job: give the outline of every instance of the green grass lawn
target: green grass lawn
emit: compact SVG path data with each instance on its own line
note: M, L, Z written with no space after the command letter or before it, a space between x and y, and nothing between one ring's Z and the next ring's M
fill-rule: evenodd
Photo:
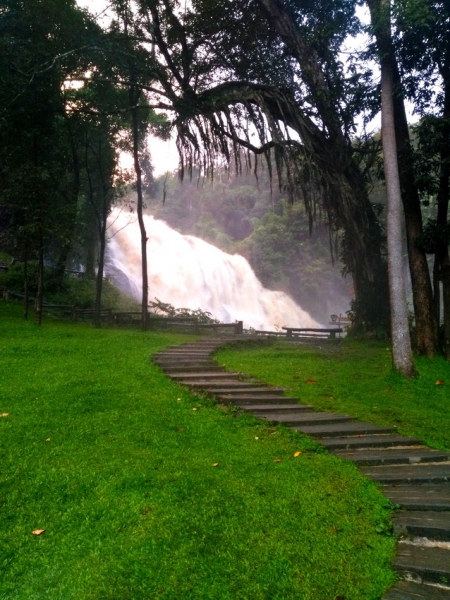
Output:
M319 350L310 345L291 345L285 342L278 342L269 347L239 350L223 349L217 358L229 368L252 374L272 384L287 387L289 395L295 395L304 403L310 404L319 410L349 414L363 420L382 425L396 426L400 433L417 437L427 444L438 449L450 450L450 363L439 357L432 360L416 356L417 377L409 381L393 371L391 365L391 352L385 343L344 340L338 345L326 344Z
M282 427L274 428L251 417L194 396L164 376L148 357L163 347L188 338L182 336L109 329L96 330L87 326L46 321L41 328L20 319L21 308L0 302L0 415L0 447L0 599L95 600L336 600L378 599L394 578L389 565L396 542L389 532L390 506L372 483L364 479L353 465L328 455L310 440ZM40 537L32 534L35 529L46 529Z

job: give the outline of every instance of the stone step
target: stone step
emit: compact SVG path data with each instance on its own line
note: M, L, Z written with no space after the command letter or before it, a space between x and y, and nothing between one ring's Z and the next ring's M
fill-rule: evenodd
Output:
M207 350L189 351L178 351L172 350L174 351L163 351L158 353L153 356L155 360L163 358L182 358L180 359L187 358L210 358L211 353Z
M251 405L247 404L236 403L239 407L257 416L262 412L281 413L290 412L293 410L300 411L311 411L313 406L307 405L301 405L297 403L281 403L275 404L271 403L263 404L255 404ZM280 397L282 399L284 398Z
M386 433L394 431L394 428L383 427L374 425L369 423L353 422L348 423L310 426L296 426L292 428L306 434L315 437L320 443L323 438L349 435L353 434Z
M450 511L450 484L442 484L418 485L386 485L381 488L382 492L391 502L411 511Z
M200 342L194 342L185 344L181 346L174 345L166 348L166 350L173 349L179 349L177 350L186 349L204 349L202 348L214 349L223 346L223 341L202 341Z
M246 396L248 397L257 394L267 397L268 396L272 396L277 393L282 393L286 390L283 388L276 388L239 381L234 380L230 382L230 384L222 382L222 384L211 388L211 393L222 396L231 398L235 398L238 396Z
M179 366L172 365L170 366L160 365L164 372L170 375L180 372L184 372L191 373L197 372L201 370L203 372L207 371L216 372L221 370L219 366L219 368L213 364L209 365L201 365L195 366L177 365Z
M409 446L414 446L422 444L418 439L410 437L406 437L398 435L378 434L374 434L372 435L360 435L344 437L340 437L323 439L321 443L329 450L366 448L371 447L386 447Z
M172 367L180 367L185 366L191 368L195 368L199 369L203 367L213 367L220 370L221 368L217 366L214 362L208 359L202 360L172 360L174 359L167 360L154 360L153 362L162 368L165 367L169 368Z
M394 514L394 530L396 535L403 536L407 535L418 537L425 537L431 540L442 541L450 541L450 512L438 511L399 511Z
M292 425L297 426L323 424L343 423L352 421L352 417L344 415L320 412L307 412L296 410L292 410L287 413L265 412L258 413L258 418L268 421L282 423L286 425Z
M410 579L419 578L423 582L439 583L445 585L450 585L450 550L442 548L428 547L410 544L400 543L397 547L397 553L393 562L394 569L405 579Z
M406 581L399 581L383 596L382 600L450 600L450 590L447 590L429 585L423 585L418 583Z
M171 378L177 380L181 379L186 380L198 380L202 379L207 380L211 379L214 380L229 379L236 378L242 375L241 373L231 373L217 370L213 371L203 371L199 369L195 372L190 372L184 371L171 374Z
M415 464L419 463L445 461L450 458L450 454L445 452L441 452L424 447L413 447L415 448L395 449L387 448L369 450L343 451L333 450L332 453L342 458L353 461L360 465L368 465L407 464Z
M389 466L367 467L361 468L362 473L375 481L383 483L438 483L450 481L450 463L436 464L428 465L424 464L401 466Z
M216 390L239 390L244 391L252 387L251 384L248 384L237 379L219 379L215 380L195 379L186 378L181 380L178 380L178 382L195 389L199 388L209 393L215 393Z
M282 394L277 395L270 393L269 394L261 393L243 394L238 390L236 394L232 394L214 395L223 403L232 403L243 408L258 406L264 407L268 405L277 406L280 404L291 403L290 405L306 407L312 410L312 407L308 405L298 405L298 398L292 398L280 395Z

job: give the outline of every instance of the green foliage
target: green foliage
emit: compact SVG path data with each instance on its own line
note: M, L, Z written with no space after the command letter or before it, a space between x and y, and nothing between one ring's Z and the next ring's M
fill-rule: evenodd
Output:
M353 465L324 453L314 441L281 427L274 428L240 412L217 406L171 381L148 358L149 354L189 338L176 335L110 330L53 322L40 329L20 319L19 309L0 302L2 373L0 384L0 412L9 416L0 419L2 459L2 501L0 536L1 598L91 599L176 600L184 599L251 600L334 600L339 596L352 600L378 600L395 578L390 566L396 540L387 531L392 508L373 483L363 478ZM46 529L42 536L32 536L32 530Z
M84 277L79 277L67 274L62 279L53 268L46 268L44 274L44 301L55 304L75 306L79 308L93 308L95 304L96 290L96 284L94 278ZM138 310L138 304L131 298L122 293L106 279L103 283L102 308L112 308L116 310ZM0 284L10 290L22 293L24 292L24 282L23 263L16 263L5 273L0 273ZM32 298L37 292L36 277L38 266L36 261L32 261L28 264L29 278L29 293Z
M199 323L219 323L219 321L213 318L210 312L199 309L177 308L173 307L171 304L162 302L157 297L151 302L149 303L149 307L154 314L172 317L196 317Z

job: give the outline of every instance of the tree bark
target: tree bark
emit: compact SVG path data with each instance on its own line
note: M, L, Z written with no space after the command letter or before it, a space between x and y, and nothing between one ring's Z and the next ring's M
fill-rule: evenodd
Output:
M94 315L94 322L96 327L101 327L101 318L100 314L101 308L101 303L103 284L104 262L105 257L106 241L106 223L107 215L103 220L101 229L100 234L100 245L99 252L98 267L96 279L96 293Z
M380 56L382 107L382 133L383 155L387 194L387 233L389 289L391 313L392 356L394 368L405 376L410 378L416 374L413 361L408 319L402 245L402 206L395 131L393 98L394 90L394 70L389 54L383 52ZM376 16L376 27L379 27L379 35L385 39L390 39L390 0L379 0Z
M367 0L375 33L379 55L384 60L390 63L392 75L392 82L393 90L392 95L397 154L402 201L404 213L406 234L416 329L415 344L417 352L433 358L438 348L438 327L435 315L433 300L433 293L428 265L425 253L416 243L423 231L422 215L419 196L415 181L410 144L408 125L401 88L401 81L393 46L391 36L386 36L379 26L381 0Z
M44 250L43 237L42 226L40 226L39 235L39 242L38 265L38 270L37 291L35 303L35 319L36 325L40 326L42 322L43 297L44 279Z
M141 321L141 326L144 331L148 329L149 324L148 319L148 278L147 255L147 243L148 239L143 218L143 202L142 179L142 174L139 157L139 120L138 111L136 106L139 96L139 90L134 86L130 86L130 102L132 109L132 121L133 151L134 167L136 175L136 188L138 201L137 204L137 212L138 220L141 236L142 283Z
M28 265L28 241L25 236L24 245L24 268L23 272L24 280L24 319L28 319L29 307L29 288Z
M443 116L442 135L440 157L440 168L439 187L437 197L438 212L437 215L437 225L438 235L437 252L439 260L443 297L443 316L444 320L443 335L443 349L446 359L450 361L450 265L448 225L448 214L450 190L450 77L447 72L447 77L443 77L446 82L444 93L445 93Z

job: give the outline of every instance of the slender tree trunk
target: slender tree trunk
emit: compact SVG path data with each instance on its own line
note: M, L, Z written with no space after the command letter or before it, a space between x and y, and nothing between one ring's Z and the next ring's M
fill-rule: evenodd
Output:
M40 326L42 322L43 295L44 279L44 258L43 237L42 226L40 226L39 235L39 249L38 266L38 270L37 293L35 303L35 321L38 326Z
M380 57L389 62L392 73L394 122L401 193L404 212L406 234L416 328L415 345L418 353L433 357L438 347L438 325L436 321L433 300L433 293L428 265L425 252L417 245L416 241L422 234L423 228L419 194L415 182L407 119L404 104L400 76L392 42L391 36L386 36L382 28L380 19L383 1L387 4L387 0L368 0L369 7Z
M387 192L387 233L389 290L391 311L391 331L393 367L407 377L414 376L415 370L413 361L409 328L404 273L402 242L402 205L396 146L393 99L394 88L393 83L393 66L388 53L382 53L380 57L381 75L382 110L382 135L384 167ZM380 35L390 40L390 0L380 0L377 25L381 28Z
M100 247L99 252L98 267L96 279L96 294L94 316L94 322L96 327L101 327L101 319L100 314L103 283L104 263L106 244L106 217L102 224L102 228L100 234Z
M24 318L28 320L29 306L29 292L28 269L28 241L25 237L24 246L24 269L23 273L24 277Z
M148 278L147 255L147 243L148 239L143 218L143 204L142 175L139 157L139 118L136 106L139 96L139 91L134 86L130 86L130 101L132 108L133 151L134 165L136 176L136 186L138 202L137 203L137 214L141 237L142 278L142 299L141 308L142 312L141 319L141 325L143 330L147 330L149 325L148 320Z
M437 324L440 325L441 313L441 305L440 282L441 277L440 270L440 266L438 253L436 252L434 259L433 272L433 288L434 296L433 294L434 310Z

